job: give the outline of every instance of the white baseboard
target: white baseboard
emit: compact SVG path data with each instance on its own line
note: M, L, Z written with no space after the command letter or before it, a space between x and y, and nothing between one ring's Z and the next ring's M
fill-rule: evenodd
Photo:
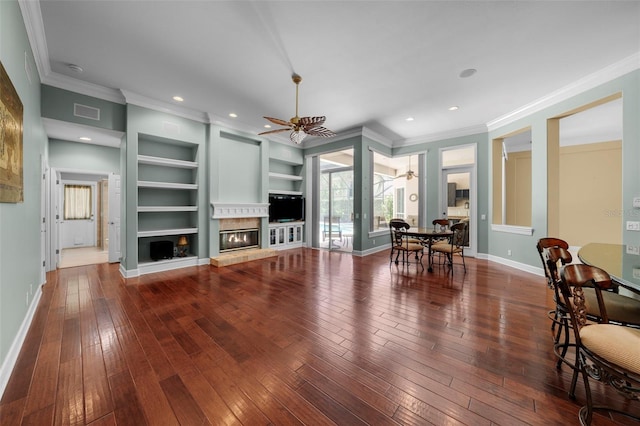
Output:
M38 306L42 293L42 286L38 286L30 304L24 319L4 360L0 369L0 397L1 399L7 385L28 331Z
M522 263L496 256L492 255L483 255L483 257L490 261L511 267L516 269L534 274L540 276L544 276L544 272L541 267L537 267Z

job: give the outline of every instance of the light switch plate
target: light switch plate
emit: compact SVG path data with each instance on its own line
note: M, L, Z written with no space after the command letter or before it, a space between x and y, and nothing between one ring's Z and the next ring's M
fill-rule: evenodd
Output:
M627 221L626 224L626 230L633 231L640 231L640 222L636 221Z
M634 197L633 200L633 208L640 208L640 197Z

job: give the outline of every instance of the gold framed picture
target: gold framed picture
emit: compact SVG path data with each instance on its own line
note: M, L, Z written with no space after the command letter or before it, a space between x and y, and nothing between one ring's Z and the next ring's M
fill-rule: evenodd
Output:
M11 203L24 202L23 173L23 106L17 93L2 63L0 63L0 202Z

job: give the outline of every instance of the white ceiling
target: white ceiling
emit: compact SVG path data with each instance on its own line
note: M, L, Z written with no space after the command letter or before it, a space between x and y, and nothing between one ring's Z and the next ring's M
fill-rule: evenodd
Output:
M176 1L140 1L20 0L42 82L111 100L145 102L256 134L265 130L263 115L288 119L295 113L295 86L290 79L293 72L301 74L299 115L326 115L326 127L340 134L364 126L398 146L427 141L454 135L476 133L522 109L620 63L631 62L636 69L640 50L640 3L636 1ZM459 74L470 67L478 70L471 78L461 78ZM67 66L74 63L84 69L78 74ZM175 94L186 99L181 105L171 100ZM233 111L239 116L233 120L227 115ZM458 111L447 110L456 104Z

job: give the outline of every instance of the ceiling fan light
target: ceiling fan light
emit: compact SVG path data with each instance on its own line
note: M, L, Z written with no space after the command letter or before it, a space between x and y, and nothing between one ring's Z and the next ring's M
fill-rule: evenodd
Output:
M299 144L301 143L306 136L306 133L302 130L295 130L291 132L290 138L294 143Z

